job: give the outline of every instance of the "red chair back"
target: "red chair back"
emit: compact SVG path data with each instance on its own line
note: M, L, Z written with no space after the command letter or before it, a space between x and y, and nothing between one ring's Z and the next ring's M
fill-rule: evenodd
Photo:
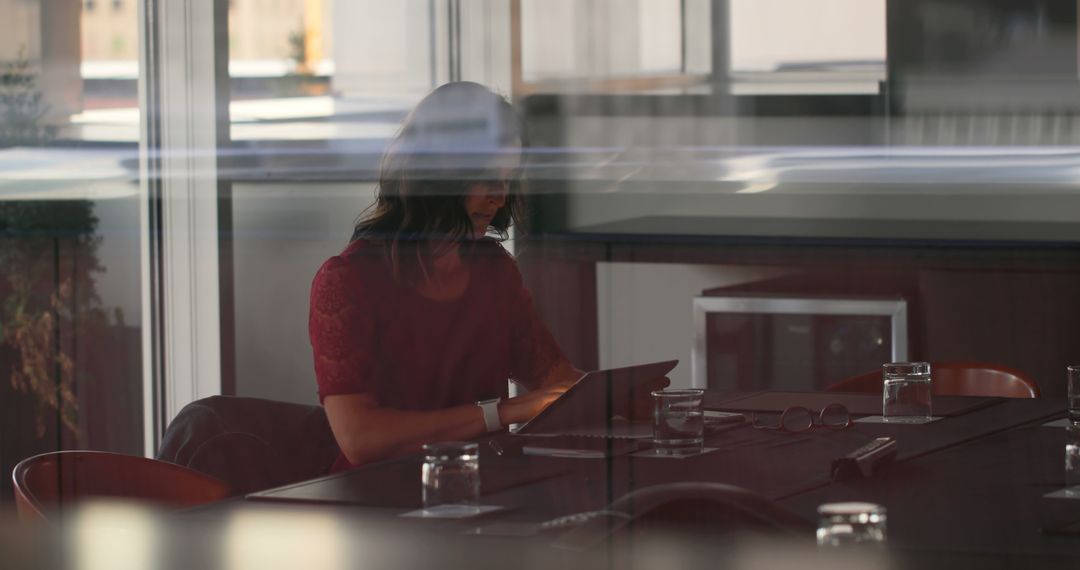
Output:
M17 464L13 472L16 505L20 516L27 519L47 520L49 513L61 511L89 498L129 499L169 508L182 508L223 499L228 496L228 487L221 481L187 468L162 461L114 453L90 451L61 451L34 456Z
M934 395L981 396L1018 398L1036 398L1040 395L1037 383L1019 371L998 365L969 362L944 362L931 364L932 388ZM880 392L882 388L882 374L879 369L834 384L826 388L827 391L862 392Z

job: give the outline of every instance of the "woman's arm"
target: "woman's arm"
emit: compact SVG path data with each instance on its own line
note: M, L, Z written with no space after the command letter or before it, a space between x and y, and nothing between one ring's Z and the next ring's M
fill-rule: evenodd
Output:
M471 440L485 432L482 413L478 405L463 406L433 411L402 411L380 407L372 396L364 394L326 396L324 405L330 425L340 448L350 463L358 465L419 451L422 444L438 440Z
M333 432L341 450L350 463L357 465L418 452L423 444L439 441L475 439L487 432L481 408L472 404L434 411L404 411L380 407L372 396L364 394L328 395L324 400L324 406ZM524 395L504 400L498 406L501 423L505 425L528 421L565 391L568 386L556 385L541 388Z

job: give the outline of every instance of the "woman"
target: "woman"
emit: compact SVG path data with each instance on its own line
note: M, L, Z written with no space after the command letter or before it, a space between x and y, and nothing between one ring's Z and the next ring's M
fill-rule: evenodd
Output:
M309 327L320 397L342 453L334 470L418 451L426 442L470 439L531 418L567 389L582 374L568 362L537 315L514 261L488 233L506 237L509 226L521 222L523 204L519 172L524 134L511 106L502 98L476 83L453 83L441 86L418 104L384 155L375 204L359 219L349 246L322 266L312 284ZM507 378L527 387L528 394L507 398Z

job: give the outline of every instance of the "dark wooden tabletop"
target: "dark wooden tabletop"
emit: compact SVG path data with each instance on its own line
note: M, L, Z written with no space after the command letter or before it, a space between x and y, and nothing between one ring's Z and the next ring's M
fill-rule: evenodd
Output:
M431 521L399 517L420 504L420 458L408 457L268 491L255 498L241 498L167 515L104 508L80 514L57 535L36 535L36 540L14 538L27 529L0 524L0 552L33 568L85 568L88 555L123 567L117 557L146 556L145 564L126 567L291 568L411 567L532 568L658 567L673 564L685 568L742 567L798 568L835 566L834 555L814 548L812 534L779 545L750 541L731 543L690 534L667 537L664 544L638 543L631 547L571 551L552 547L556 537L543 533L523 537L474 535L484 529L513 530L572 513L602 509L627 493L664 482L722 482L748 489L814 524L819 503L856 500L880 503L888 509L888 546L855 564L860 567L918 568L935 567L1080 567L1080 535L1064 536L1043 532L1080 519L1080 500L1048 500L1042 495L1064 486L1064 430L1041 424L1064 413L1062 403L1048 400L1002 400L926 425L854 424L844 431L817 429L798 434L751 429L747 424L708 435L705 445L717 451L684 459L626 456L574 459L520 455L503 435L500 455L487 439L481 442L482 503L505 507L495 514L458 521ZM893 436L900 447L897 460L869 478L832 481L831 462L878 436Z

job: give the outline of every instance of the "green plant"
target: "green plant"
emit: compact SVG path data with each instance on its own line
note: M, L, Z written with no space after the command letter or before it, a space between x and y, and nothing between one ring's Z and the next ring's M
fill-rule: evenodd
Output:
M12 146L39 146L51 142L57 135L56 126L42 125L42 121L50 108L44 101L44 95L37 86L37 75L32 71L31 64L25 53L25 49L21 49L19 55L15 61L3 63L0 67L0 122L0 148Z
M295 74L307 75L311 73L307 66L307 51L306 34L302 22L300 28L290 33L288 37L289 57L292 60Z
M58 202L0 202L0 342L8 346L15 355L6 374L14 390L32 395L36 405L36 429L38 438L44 436L47 421L58 414L65 429L78 436L78 409L75 390L77 383L90 380L85 375L78 377L75 356L80 341L94 338L108 322L93 285L92 274L101 270L96 253L100 240L96 234L97 219L93 213L93 204L87 201Z
M108 322L93 285L92 274L101 270L96 255L100 239L96 235L97 219L93 213L93 203L86 201L0 201L0 343L6 347L7 361L0 364L0 375L6 375L14 390L31 395L36 404L36 431L39 438L45 434L47 423L58 415L64 428L79 436L76 384L90 380L86 375L79 379L75 355L80 341L94 336ZM56 138L56 127L41 124L49 110L24 49L17 59L0 65L0 147L46 145Z
M308 63L307 36L302 21L298 28L289 34L287 39L288 49L288 58L292 64L291 69L275 84L275 91L278 96L289 97L318 94L323 90L319 80L315 75Z

